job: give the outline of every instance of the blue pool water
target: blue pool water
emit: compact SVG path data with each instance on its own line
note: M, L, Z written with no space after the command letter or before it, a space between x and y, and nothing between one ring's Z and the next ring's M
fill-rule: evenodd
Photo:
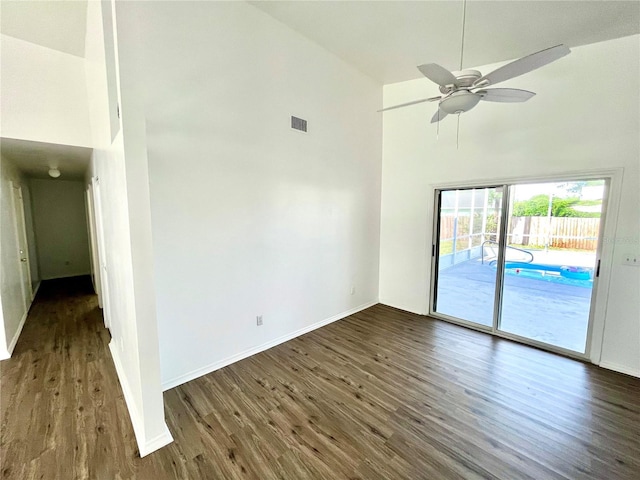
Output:
M588 268L572 267L527 263L506 262L505 269L506 274L550 282L587 288L593 288L593 269Z

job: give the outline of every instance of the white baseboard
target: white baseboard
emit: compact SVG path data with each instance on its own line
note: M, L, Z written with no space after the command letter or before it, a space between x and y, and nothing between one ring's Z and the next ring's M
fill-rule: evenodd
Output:
M81 272L65 274L64 275L44 276L40 279L42 280L51 280L69 278L81 276L88 276L92 273L89 271L87 272Z
M162 433L148 440L145 438L144 429L144 420L138 413L131 389L124 373L123 367L113 340L109 344L109 348L111 353L130 417L139 451L141 458L172 442L173 438L166 424L164 424Z
M640 369L636 369L610 362L603 361L599 365L600 367L628 375L640 378Z
M143 420L137 411L135 401L121 362L118 351L115 347L113 339L109 342L109 347L116 371L123 393L137 441L139 446L144 438L143 429Z
M137 444L139 447L140 457L144 457L149 454L173 442L174 440L166 424L163 427L163 432L156 436L151 439L147 440L144 445Z
M21 319L16 332L6 348L7 349L0 347L0 360L5 360L11 358L11 356L23 329L29 312L41 283L39 280L33 292L29 306Z
M9 343L7 347L9 357L11 356L16 345L25 323L30 309L31 304L26 311L21 319L16 332L13 337Z
M285 335L227 358L192 371L169 380L162 384L163 391L171 389L241 360L271 348L302 335L368 308L379 303L378 300L366 303L354 308Z

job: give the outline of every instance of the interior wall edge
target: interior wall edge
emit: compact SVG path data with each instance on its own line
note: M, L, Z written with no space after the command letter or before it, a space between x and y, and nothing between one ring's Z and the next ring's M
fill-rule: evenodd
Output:
M152 438L146 441L143 445L139 445L139 449L140 457L144 457L153 452L173 442L173 438L168 427L165 422L164 431Z
M109 344L109 348L116 372L123 394L133 429L140 456L143 457L173 442L173 438L166 424L163 425L163 431L159 434L149 439L145 438L144 418L138 411L131 387L128 383L121 360L119 356L118 350L112 340Z
M413 309L405 306L402 306L392 301L388 301L382 298L380 298L379 303L386 306L406 312L415 314L429 316L426 313L417 309Z

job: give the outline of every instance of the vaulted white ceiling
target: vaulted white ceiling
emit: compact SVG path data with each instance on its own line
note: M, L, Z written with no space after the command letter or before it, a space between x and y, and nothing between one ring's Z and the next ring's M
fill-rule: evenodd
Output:
M57 0L43 1L21 0L1 0L0 5L0 31L4 34L46 47L74 55L83 57L85 48L86 19L87 11L87 0L69 0L61 1Z
M415 67L424 63L438 63L451 70L459 69L461 46L462 0L441 1L262 1L250 3L316 42L381 83L387 84L422 77ZM517 58L562 43L574 47L640 33L640 1L491 1L467 0L464 69Z
M260 1L248 2L319 44L381 83L392 83L421 77L415 65L436 62L452 70L459 69L461 38L462 0L430 1L295 1ZM573 47L640 33L640 2L611 0L532 1L522 0L496 1L468 0L467 8L464 64L466 68L517 58L560 43ZM78 56L84 56L87 0L42 1L2 0L0 30L5 34Z

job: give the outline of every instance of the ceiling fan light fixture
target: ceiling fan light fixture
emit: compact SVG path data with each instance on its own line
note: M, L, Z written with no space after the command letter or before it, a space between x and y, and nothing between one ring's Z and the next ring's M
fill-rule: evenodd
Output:
M471 69L463 69L465 40L466 8L467 0L462 0L462 18L460 64L460 69L453 72L435 63L422 64L417 67L422 74L437 85L442 96L413 101L384 108L378 111L385 111L425 102L439 100L439 106L437 112L431 119L431 123L438 123L448 115L464 113L475 107L480 100L503 103L513 103L524 102L535 96L534 92L519 89L505 88L485 88L530 72L557 60L570 53L570 49L562 44L536 52L513 61L483 76L479 71Z
M456 114L468 111L477 105L481 98L481 96L477 94L464 90L462 91L457 91L442 100L438 107L448 114Z
M50 168L48 172L49 176L53 178L57 178L60 177L61 173L59 169L57 168Z

